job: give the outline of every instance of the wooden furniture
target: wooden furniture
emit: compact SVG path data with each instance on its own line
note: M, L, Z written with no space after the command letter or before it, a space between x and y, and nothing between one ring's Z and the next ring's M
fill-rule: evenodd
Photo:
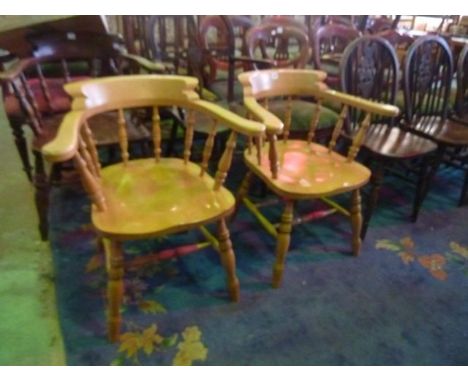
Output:
M338 87L339 81L339 64L343 51L350 42L360 36L360 32L355 28L348 26L336 24L328 24L319 27L319 28L313 31L310 37L312 45L312 56L315 69L325 71L327 74L327 84L334 88Z
M453 60L452 53L446 41L441 36L429 35L417 39L410 47L405 58L404 75L405 116L404 128L428 138L437 143L441 159L447 164L461 169L464 173L464 179L458 205L464 204L468 187L468 165L466 151L468 144L468 129L466 125L449 118L449 100L453 74Z
M434 154L437 148L435 144L427 139L399 128L399 121L392 118L374 118L363 141L361 155L365 164L372 168L371 186L364 211L364 218L361 239L365 238L372 214L377 205L379 192L383 181L385 172L396 172L401 176L406 171L401 171L402 166L406 166L410 163L417 162L418 166L415 172L416 182L412 214L412 221L416 220L424 198L425 192L435 168L435 159ZM346 93L387 104L395 104L396 97L399 86L400 68L395 50L388 41L376 36L363 36L350 43L344 51L340 66L340 74L341 90ZM353 137L354 127L360 123L363 116L358 110L351 108L348 113L348 118L345 130L347 137ZM414 176L407 179L412 180Z
M261 58L272 63L272 68L296 68L303 69L306 65L309 59L309 40L304 28L298 28L287 19L278 17L268 23L268 18L260 25L250 29L247 35L247 41L249 56L253 59ZM295 130L294 134L304 137L306 136L310 120L315 118L315 113L319 112L317 136L326 139L339 116L336 112L323 105L320 109L316 109L316 104L313 99L302 98L292 100L291 105L291 118L295 126ZM269 103L269 110L274 114L280 118L285 114L287 107L287 102L283 99L276 98ZM259 68L256 64L254 67Z
M202 49L207 53L207 58L210 69L210 75L209 82L212 83L216 80L221 72L227 73L230 66L230 58L238 56L247 56L247 46L245 37L247 32L253 25L252 20L245 16L206 16L201 19L199 27L200 40L202 45ZM234 63L234 69L244 68L249 69L248 63L238 61Z
M456 71L457 81L457 93L455 105L455 114L454 119L468 124L468 43L464 45L464 46L459 55L457 65Z
M72 110L66 115L54 140L43 147L44 157L55 163L72 159L80 173L83 184L92 202L91 220L104 245L108 276L108 333L110 341L118 341L120 331L120 307L123 296L123 276L125 265L122 249L122 241L162 236L199 228L207 240L204 244L198 244L198 248L211 245L219 252L227 277L227 283L231 300L239 300L239 284L235 270L235 257L225 220L233 210L235 203L234 197L223 185L229 170L238 135L258 137L265 131L262 124L244 119L211 103L201 100L195 91L198 82L194 77L145 75L98 79L65 85L66 90L73 98ZM154 157L145 159L131 159L128 150L128 136L124 109L152 108ZM118 133L122 162L102 168L97 156L92 130L88 123L90 119L109 111L116 111L120 117L114 127ZM161 152L162 129L158 109L171 105L187 109L187 127L182 158L163 158ZM191 151L195 110L208 115L211 120L211 131L206 141L202 163L198 164L191 161ZM214 178L208 174L208 164L218 123L230 126L231 133L224 153L218 163ZM216 222L218 229L218 240L204 225Z
M296 27L297 22L289 19L271 18L267 18L259 25L250 29L247 33L246 38L247 49L249 56L253 59L258 58L271 61L276 68L304 68L309 58L309 41L305 26L302 28Z
M47 239L47 230L48 192L51 180L46 172L40 150L44 144L53 139L63 116L70 108L70 99L63 89L63 84L92 77L113 75L127 71L143 69L150 71L159 71L163 66L133 55L129 55L120 49L121 41L117 36L87 32L63 32L58 33L30 36L30 42L35 47L34 56L16 61L6 70L0 74L5 109L19 154L28 179L34 183L36 205L39 217L39 229L43 240ZM106 126L118 117L114 115L101 116L100 128L95 132L100 145L111 145L118 142L118 136ZM148 140L149 133L142 127L132 125L129 133L130 141ZM24 124L31 128L33 136L30 148L24 134ZM34 166L31 162L30 155L32 151Z
M182 16L154 15L149 17L146 23L146 36L150 57L155 60L162 62L167 66L172 67L175 74L187 74L187 55L189 47L190 35L197 34L197 28L194 16Z
M4 15L0 15L0 48L9 51L14 55L21 58L26 58L31 56L33 51L33 47L26 37L32 34L39 34L59 32L82 32L107 33L107 25L105 16L91 15L72 16L70 15L26 15L22 16Z
M244 204L257 218L263 226L277 241L275 263L273 269L273 287L279 287L282 277L293 225L309 221L319 216L325 216L332 212L339 212L351 219L353 233L352 246L354 256L359 254L361 243L360 234L362 221L360 189L368 182L371 175L370 170L355 160L371 120L371 114L393 117L399 113L398 108L390 105L379 104L329 89L324 83L326 76L324 72L308 70L279 69L244 73L238 76L244 88L244 103L253 118L266 124L266 143L256 142L259 152L254 151L252 143L243 155L249 171L241 184L237 197L237 205ZM328 147L313 142L319 118L311 119L307 140L289 140L290 132L296 127L291 122L291 103L294 96L312 96L318 99L317 108L320 109L322 100L328 99L341 103L343 107ZM248 197L249 186L253 175L260 178L270 190L284 202L285 207L278 225L271 223ZM334 150L350 107L360 110L365 116L356 133L345 157ZM332 207L332 211L320 213L316 212L304 217L294 218L294 204L300 201L320 199ZM288 105L283 121L268 111L270 97L287 97ZM343 193L351 193L351 208L347 210L329 198Z

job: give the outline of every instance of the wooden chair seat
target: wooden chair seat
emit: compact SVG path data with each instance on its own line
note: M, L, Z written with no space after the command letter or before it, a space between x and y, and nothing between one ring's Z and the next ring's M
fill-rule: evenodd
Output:
M285 198L304 199L309 199L340 194L360 188L369 181L371 173L368 168L355 161L347 161L347 158L321 145L300 140L289 140L285 143L279 141L276 146L279 163L277 179L272 179L269 157L269 147L267 143L262 149L262 156L261 165L258 164L256 152L249 154L247 150L244 154L247 166L258 176L274 189L276 193Z
M426 116L419 119L419 121L414 126L410 127L417 132L429 137L437 142L448 145L460 146L464 146L468 145L468 126L453 120L447 119L443 119L440 117L430 116Z
M427 154L436 150L438 146L430 140L415 134L403 130L397 127L390 127L387 125L379 124L377 125L371 125L367 133L363 143L363 147L382 157L386 157L402 159L407 159Z
M92 129L97 143L102 146L116 144L119 140L118 132L115 128L118 117L117 112L107 112L109 113L99 114L89 119L89 124ZM32 141L32 146L33 150L40 151L43 146L54 139L61 122L65 114L55 114L43 120L43 128L42 133L34 137ZM150 138L150 132L142 125L136 125L133 123L128 123L128 137L129 141L138 141Z
M101 174L103 193L107 203L106 211L99 211L94 207L92 214L92 221L96 229L104 235L123 238L128 237L142 237L166 234L183 231L217 220L231 212L235 203L234 196L224 187L217 191L213 191L214 179L206 174L202 178L200 174L201 168L196 164L190 162L186 165L182 159L176 158L161 158L157 164L154 158L129 161L126 165L121 163L103 168Z

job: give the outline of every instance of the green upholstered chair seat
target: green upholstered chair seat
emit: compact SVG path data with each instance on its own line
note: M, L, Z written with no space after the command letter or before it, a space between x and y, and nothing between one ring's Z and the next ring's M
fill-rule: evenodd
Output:
M219 98L217 99L227 99L228 93L228 82L224 80L217 80L209 86L210 90ZM240 83L236 80L234 83L234 100L238 100L240 102L242 101L243 93L242 87Z
M315 113L316 107L315 103L302 100L292 100L292 121L291 131L306 131L309 129L311 121ZM333 127L339 117L337 113L327 107L323 106L321 109L318 129L323 129ZM283 120L285 111L286 101L282 100L271 100L269 103L269 110Z

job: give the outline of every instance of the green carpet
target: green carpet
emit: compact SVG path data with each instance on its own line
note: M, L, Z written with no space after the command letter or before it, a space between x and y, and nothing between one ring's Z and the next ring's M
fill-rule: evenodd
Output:
M57 319L54 285L54 278L49 245L40 241L37 226L37 218L34 204L33 189L22 170L18 154L2 106L0 106L0 172L2 179L0 183L0 333L0 365L61 365L65 363L62 339Z

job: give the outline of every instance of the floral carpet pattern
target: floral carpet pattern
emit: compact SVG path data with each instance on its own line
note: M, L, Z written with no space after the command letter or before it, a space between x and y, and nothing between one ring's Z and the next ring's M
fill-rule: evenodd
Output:
M50 241L54 256L58 305L68 364L73 365L468 365L468 206L456 208L461 179L459 172L438 172L417 223L409 223L412 192L409 186L389 177L382 190L378 209L374 216L359 258L351 256L350 223L336 214L325 219L294 227L282 287L274 290L270 286L275 244L244 208L229 226L237 263L237 273L241 287L241 301L233 304L228 298L223 270L217 252L208 248L186 255L126 270L121 342L112 345L106 338L105 295L106 275L102 257L98 254L95 235L89 222L89 203L79 186L53 190ZM136 265L141 258L177 245L190 246L201 238L197 231L157 239L125 243L124 251L127 262ZM277 220L281 212L279 206L271 205L264 210ZM311 203L298 204L298 210L310 211ZM240 166L234 166L239 175L245 170ZM230 188L235 191L236 174Z

